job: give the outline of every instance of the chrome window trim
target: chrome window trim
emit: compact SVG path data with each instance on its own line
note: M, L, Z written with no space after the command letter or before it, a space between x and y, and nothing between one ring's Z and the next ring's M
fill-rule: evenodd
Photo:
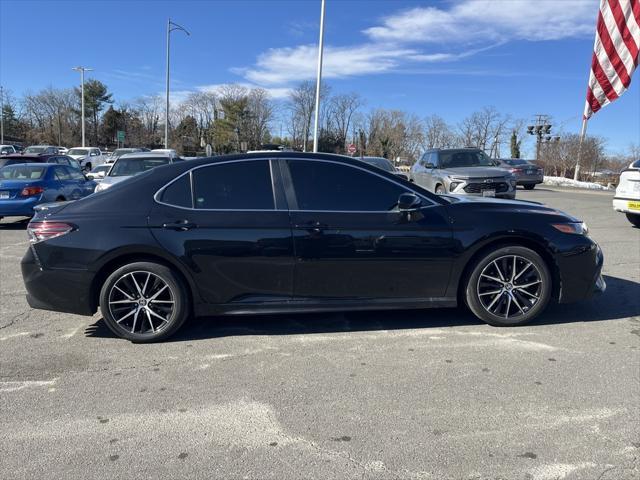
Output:
M420 197L421 199L430 203L430 205L424 205L420 208L436 206L439 204L411 188L377 173L358 166L332 160L318 159L311 159L296 157L279 157L277 158L251 158L237 159L205 164L194 167L179 175L157 190L153 197L156 203L174 208L191 211L238 212L293 212L300 213L304 212L317 213L356 213L360 214L373 213L377 214L384 213L394 213L394 210L378 211L336 210L318 210L280 209L276 208L270 209L207 209L195 208L195 203L193 183L193 172L198 169L233 163L262 160L270 162L270 170L272 190L274 197L274 206L277 206L273 172L272 170L273 160L298 160L331 163L342 165L363 171L381 178L402 188ZM190 175L191 190L192 196L192 207L183 207L160 201L160 197L165 189L185 175Z
M284 212L287 210L274 208L264 209L213 209L195 208L194 185L193 172L199 169L232 163L236 163L250 161L265 161L269 162L269 171L271 179L271 186L274 203L274 207L278 206L275 197L273 173L271 169L271 158L247 158L243 159L239 159L210 163L194 167L179 175L157 190L153 197L154 201L159 204L175 208L197 212L198 211L212 211L227 212L231 211L242 212ZM191 193L192 198L191 201L192 207L183 207L160 201L160 197L166 188L187 174L190 175Z

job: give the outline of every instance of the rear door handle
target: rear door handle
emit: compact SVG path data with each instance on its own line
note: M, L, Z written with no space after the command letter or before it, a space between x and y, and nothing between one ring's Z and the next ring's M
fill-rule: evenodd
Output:
M307 230L308 231L317 234L321 233L324 230L330 227L326 224L322 223L318 221L310 221L300 225L295 225L295 228Z
M195 223L190 222L187 220L179 220L172 223L164 223L161 228L180 231L186 231L198 227Z

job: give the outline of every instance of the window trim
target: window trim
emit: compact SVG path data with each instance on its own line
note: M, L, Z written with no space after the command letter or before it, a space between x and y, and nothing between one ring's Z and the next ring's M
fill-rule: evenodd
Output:
M286 212L286 209L279 208L275 191L276 186L274 178L274 174L272 164L274 159L268 158L246 158L209 163L204 165L199 165L184 172L163 186L159 188L153 196L153 198L156 203L174 208L196 212L201 211L206 211L225 212L229 211L256 212ZM227 209L195 208L194 187L194 183L193 172L200 169L204 168L233 163L247 162L248 161L264 161L269 162L269 172L271 180L271 184L273 199L275 208L267 209ZM190 175L191 193L191 201L192 207L184 207L163 202L160 199L165 189L185 175Z
M295 208L290 208L288 211L298 213L306 212L313 213L356 213L361 214L365 213L386 214L393 213L393 210L366 210L362 211L358 210L306 210L298 208L297 194L295 192L295 187L288 167L287 162L291 160L331 163L353 168L378 177L386 181L406 189L408 193L411 192L418 196L422 199L430 203L430 205L424 205L420 208L435 206L439 204L421 193L403 184L378 173L356 165L333 160L299 158L294 157L290 158L282 158L282 165L288 179L287 189L293 199L291 199L287 196L290 204L294 201Z

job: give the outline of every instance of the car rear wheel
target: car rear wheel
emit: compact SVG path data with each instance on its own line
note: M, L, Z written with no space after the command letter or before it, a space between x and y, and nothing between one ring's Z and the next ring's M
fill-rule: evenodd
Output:
M100 308L106 324L116 335L134 342L142 343L159 341L167 338L178 330L189 316L189 307L187 290L182 280L172 269L160 264L148 262L137 262L123 266L112 273L103 284L100 294Z
M533 190L535 188L535 184L525 184L523 185L526 190Z
M440 185L437 185L435 191L436 194L440 195L444 195L446 192L444 186Z
M626 216L629 222L636 227L640 227L640 214L634 214L626 213Z
M552 287L552 279L548 266L539 254L528 248L517 246L509 246L488 253L476 262L468 278L465 289L465 301L472 312L480 319L493 326L513 326L528 323L540 314L546 307L551 297Z

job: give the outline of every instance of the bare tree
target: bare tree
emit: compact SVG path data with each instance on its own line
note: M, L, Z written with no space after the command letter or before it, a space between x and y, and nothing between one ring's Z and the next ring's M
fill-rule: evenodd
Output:
M443 118L437 115L430 115L424 119L424 146L426 149L437 148L451 148L457 146L459 142L459 139L451 127L445 122Z
M328 102L327 123L328 123L327 130L331 131L335 136L342 149L346 148L346 143L350 130L353 117L356 112L364 103L359 94L354 92L347 94L341 94L333 96Z
M248 130L249 146L253 149L259 148L267 139L269 135L269 126L274 117L274 105L267 91L261 88L257 88L251 90L248 96L248 102L247 107L249 111L248 122L247 126Z

